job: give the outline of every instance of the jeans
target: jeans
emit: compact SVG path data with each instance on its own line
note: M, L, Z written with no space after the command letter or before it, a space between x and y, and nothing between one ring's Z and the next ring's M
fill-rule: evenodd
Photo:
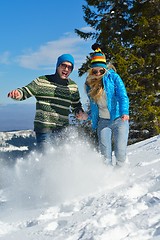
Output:
M58 145L59 142L62 137L63 133L62 135L63 130L61 127L60 129L56 129L52 131L43 133L37 132L36 133L36 140L37 144L36 144L38 152L39 151L44 151L44 150L47 146L51 144L54 145Z
M112 164L112 147L114 147L114 152L116 160L116 164L122 166L124 163L126 159L126 152L128 139L129 129L129 122L127 121L122 121L122 119L121 118L117 118L117 119L113 121L106 119L100 118L98 124L98 129L97 131L98 135L99 149L101 153L104 157L107 164Z

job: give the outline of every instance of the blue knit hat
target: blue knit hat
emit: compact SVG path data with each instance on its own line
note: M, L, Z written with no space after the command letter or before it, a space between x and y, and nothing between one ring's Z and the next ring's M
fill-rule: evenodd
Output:
M72 65L72 71L74 67L74 59L72 55L68 54L62 54L62 55L58 57L56 67L57 69L61 63L66 62L70 62Z
M100 48L99 44L96 43L92 45L92 49L94 50L94 53L92 53L91 58L91 68L98 67L100 67L107 68L106 63L106 58L104 54Z

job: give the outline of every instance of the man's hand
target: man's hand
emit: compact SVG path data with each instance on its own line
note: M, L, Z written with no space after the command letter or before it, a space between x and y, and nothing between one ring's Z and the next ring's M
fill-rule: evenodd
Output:
M8 97L15 99L21 99L22 95L21 92L20 92L17 90L12 90L12 91L8 93Z
M80 110L77 114L76 112L76 118L79 120L87 120L88 118L88 114Z

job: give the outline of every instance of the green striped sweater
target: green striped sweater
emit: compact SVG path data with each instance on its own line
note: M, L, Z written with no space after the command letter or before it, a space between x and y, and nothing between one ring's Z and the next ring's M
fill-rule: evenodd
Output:
M34 80L30 83L24 87L17 89L22 93L23 97L19 100L21 101L33 96L36 98L36 113L34 123L34 130L37 132L47 132L56 128L67 126L70 123L68 118L70 112L82 107L80 100L80 97L77 84L70 79L65 79L60 81L62 82L57 81L57 73L52 75L48 75L39 77Z

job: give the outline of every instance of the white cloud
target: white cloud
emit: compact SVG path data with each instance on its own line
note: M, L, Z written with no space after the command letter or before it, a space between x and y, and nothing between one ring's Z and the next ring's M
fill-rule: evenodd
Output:
M55 65L58 57L62 54L67 53L69 53L73 55L75 59L75 65L76 65L83 62L84 61L86 56L90 50L90 41L85 41L79 37L74 35L70 33L65 33L63 37L57 40L55 40L48 42L43 45L40 46L36 51L30 50L25 51L25 53L21 55L16 58L16 62L21 66L25 68L35 69L44 68L53 68L53 65Z
M86 32L91 32L95 31L92 27L86 26L88 27L83 27L79 30L81 31Z

